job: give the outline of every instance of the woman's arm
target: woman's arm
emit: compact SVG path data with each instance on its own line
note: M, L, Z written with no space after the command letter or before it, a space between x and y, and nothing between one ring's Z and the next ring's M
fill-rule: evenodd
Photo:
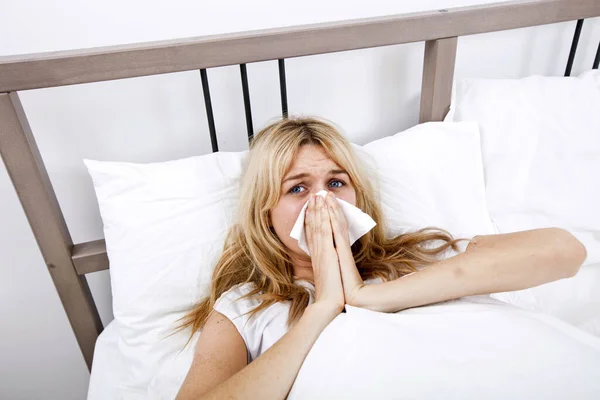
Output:
M353 305L383 312L393 312L408 308L472 295L485 294L524 289L560 279L574 276L587 256L586 248L567 231L557 228L545 228L497 235L476 236L465 252L431 265L411 275L392 281L377 285L363 285L355 297Z
M177 397L178 400L189 399L285 399L306 356L321 333L332 320L343 311L345 301L338 258L334 247L329 213L321 196L312 195L307 208L305 220L307 241L310 252L315 285L315 301L307 307L299 320L282 338L250 364L243 368L241 350L233 350L229 347L240 347L241 336L232 337L235 327L217 316L210 326L205 326L200 337L204 345L202 354L196 353L192 367ZM206 386L211 387L218 382L222 382L206 393ZM211 380L211 384L202 383L203 378Z
M197 399L211 389L229 378L242 369L248 364L247 355L247 350L244 340L233 323L224 315L219 312L215 311L208 317L195 348L194 358L186 377L177 395L176 400Z
M334 309L322 303L314 303L309 305L300 319L283 337L251 363L244 367L239 360L232 362L234 358L240 359L243 355L244 365L247 351L243 345L243 353L233 354L227 348L227 337L238 333L233 325L226 317L218 318L218 313L213 322L208 320L199 340L211 342L212 346L204 346L202 350L197 351L191 368L177 396L177 400L192 399L285 399L306 356L320 334L333 318L339 314L339 309ZM206 392L207 380L220 383ZM215 343L220 343L221 351L214 351ZM239 340L243 344L243 340L239 336Z

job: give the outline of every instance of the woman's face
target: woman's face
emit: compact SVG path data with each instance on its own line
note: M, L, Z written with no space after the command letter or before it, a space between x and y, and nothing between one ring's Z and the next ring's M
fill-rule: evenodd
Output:
M311 194L324 190L332 192L336 197L356 206L356 193L347 173L328 157L322 147L318 145L302 145L288 172L282 180L280 199L278 203L271 211L271 223L278 237L289 250L297 255L307 257L306 253L298 247L298 242L289 236L302 208L309 199Z

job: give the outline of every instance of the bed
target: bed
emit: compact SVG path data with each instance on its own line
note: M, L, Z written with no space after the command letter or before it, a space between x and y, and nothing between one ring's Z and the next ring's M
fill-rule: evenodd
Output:
M454 187L446 187L432 176L437 192L425 190L397 205L392 195L383 198L388 218L397 223L398 230L427 223L450 228L452 232L464 237L554 225L569 226L588 249L588 261L576 279L520 293L495 294L495 299L529 310L542 312L558 319L543 321L577 342L571 346L599 350L596 334L600 329L599 270L600 221L597 212L583 212L595 208L598 191L589 185L575 185L572 177L599 166L592 157L577 169L556 171L560 184L572 184L567 194L589 199L574 211L565 209L571 198L552 204L542 201L552 194L550 186L536 187L527 200L514 198L502 191L506 167L519 168L519 163L509 163L512 148L509 142L503 163L485 153L497 155L496 130L506 129L502 122L476 107L493 101L485 96L494 82L465 81L459 84L453 80L458 37L537 25L578 20L565 74L569 76L584 18L600 17L600 2L592 0L545 0L537 1L516 1L363 19L96 49L4 57L0 59L0 151L92 376L89 398L172 398L192 358L188 348L180 353L183 335L168 343L159 340L167 331L156 327L169 324L193 302L206 284L207 271L193 273L182 269L196 285L187 291L183 304L177 296L183 291L176 278L162 295L172 309L160 315L149 309L126 309L132 301L131 279L140 278L147 289L157 282L161 264L157 261L155 274L123 274L122 267L136 241L121 248L116 240L122 232L106 230L106 239L74 244L17 92L21 91L191 70L200 70L213 156L150 166L85 161L94 181L105 225L111 216L124 218L136 208L109 203L112 185L123 183L123 169L135 170L148 183L161 185L159 170L193 171L221 171L223 187L230 187L241 167L244 155L219 152L206 69L239 63L249 139L254 133L248 88L247 63L278 59L282 116L288 116L285 59L296 57L414 42L425 42L419 125L411 132L361 147L372 160L390 148L426 148L425 143L438 143L438 163L451 162L462 171L464 189L473 192L473 204L463 204ZM544 97L576 96L585 99L584 106L569 112L584 113L586 124L576 128L585 133L577 152L600 151L597 139L591 137L598 127L597 96L586 88L600 86L597 70L600 53L600 45L591 71L564 87L562 82L534 78L519 83L518 90ZM116 319L103 328L85 275L110 268ZM373 317L355 309L337 323L323 336L321 348L333 338L336 327ZM403 178L408 186L410 166L377 164L375 169ZM442 150L454 145L458 151L483 149L483 160L472 153L459 160L444 157ZM141 365L135 365L138 350L146 352L152 347L132 346L133 342L162 347ZM453 199L445 208L433 203L423 214L423 204L442 193ZM519 114L506 97L497 96L493 107ZM214 226L230 224L231 215L224 209L215 214ZM540 151L535 142L522 157L537 161ZM203 244L202 256L214 261L216 247ZM235 203L235 192L217 200L228 207ZM568 290L580 302L567 304L560 297ZM547 153L563 146L559 130ZM429 214L432 219L406 221L406 215ZM596 386L586 386L581 396L598 394ZM593 366L597 359L592 357L581 362L579 366ZM174 182L170 194L184 186L187 181ZM299 387L290 396L311 397ZM454 210L469 217L463 220L448 215ZM146 242L148 248L166 246L170 243ZM532 125L506 138L514 141ZM189 252L185 261L189 263L199 253ZM510 215L505 209L506 203L518 211ZM312 377L309 366L301 376ZM315 351L314 362L324 362ZM540 183L547 176L539 170ZM585 379L599 378L590 372ZM464 307L477 307L474 300ZM563 128L562 120L552 125ZM475 119L479 126L468 124Z

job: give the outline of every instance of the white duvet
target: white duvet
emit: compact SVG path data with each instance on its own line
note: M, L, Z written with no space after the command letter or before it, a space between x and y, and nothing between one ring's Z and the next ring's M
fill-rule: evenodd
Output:
M394 314L379 313L349 306L345 315L341 315L327 327L306 358L288 398L293 399L572 399L600 399L600 339L564 323L552 317L519 309L484 296L461 299L436 305L407 310Z
M347 312L338 316L323 332L308 355L290 392L289 399L493 399L530 399L534 398L553 399L600 399L600 339L553 317L520 309L485 296L478 296L387 314L347 306ZM89 395L89 399L174 399L191 363L195 341L181 353L175 353L160 366L147 391L132 391L118 384L119 363L124 362L117 349L116 330L109 326L98 342Z

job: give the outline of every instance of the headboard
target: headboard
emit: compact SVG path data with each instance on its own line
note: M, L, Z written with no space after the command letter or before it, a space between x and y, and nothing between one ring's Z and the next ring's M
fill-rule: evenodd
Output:
M566 72L569 76L583 19L600 16L600 0L526 0L430 11L245 32L79 50L0 57L0 152L17 193L87 364L91 368L95 342L103 327L86 279L86 274L110 268L104 240L74 244L19 98L18 91L193 70L200 70L213 152L218 150L207 73L208 68L239 64L242 81L248 136L253 132L246 63L278 59L281 92L282 116L287 116L287 94L285 74L285 58L296 57L415 42L425 41L424 60L419 122L441 121L449 109L458 37L463 36L574 20L578 20ZM600 55L600 46L593 66L597 68Z

